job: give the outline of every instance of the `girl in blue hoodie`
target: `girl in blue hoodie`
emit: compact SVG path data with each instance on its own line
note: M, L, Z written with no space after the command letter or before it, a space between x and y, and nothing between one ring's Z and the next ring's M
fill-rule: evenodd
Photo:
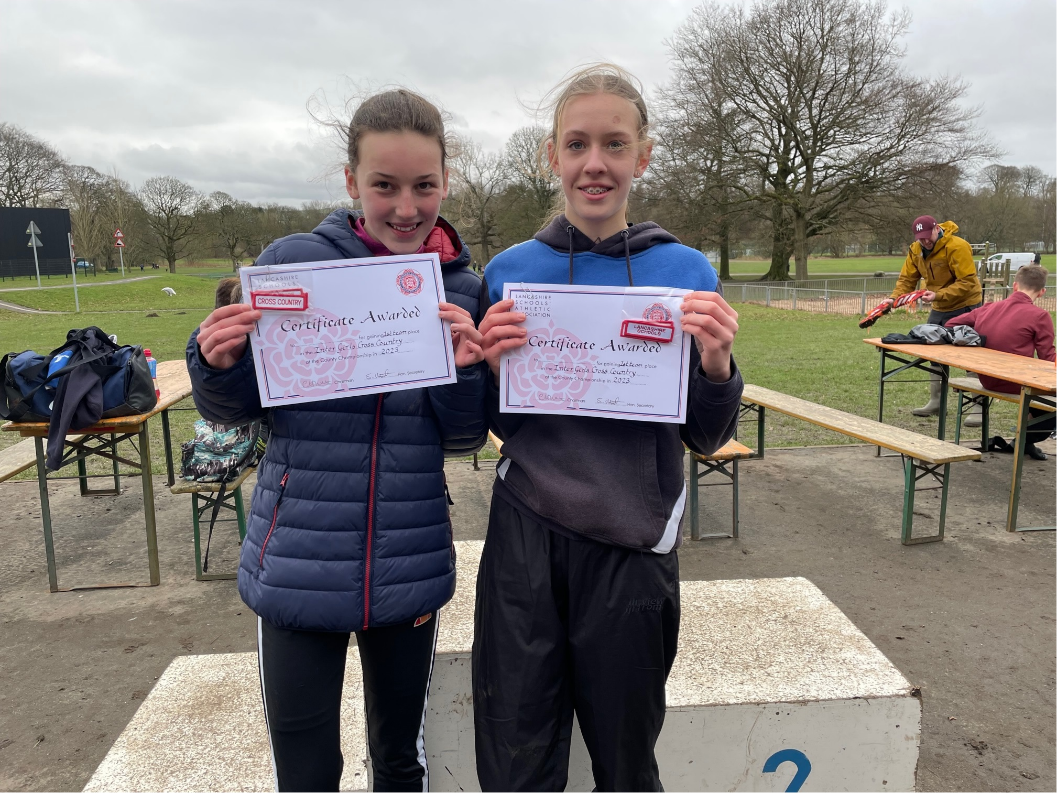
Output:
M484 790L563 790L566 784L572 719L575 711L590 756L597 790L661 790L654 750L665 712L665 683L676 654L679 614L678 544L686 491L683 469L683 443L698 453L711 453L734 435L743 383L731 355L738 315L722 298L716 272L705 257L653 223L626 223L629 190L650 164L647 109L632 77L617 67L601 63L576 72L554 92L553 124L545 143L546 161L561 184L565 211L529 241L502 252L487 265L482 291L484 356L494 376L498 376L500 356L527 343L524 319L502 295L506 282L675 287L692 290L682 301L681 329L692 335L687 418L684 425L561 415L500 413L496 382L489 376L489 425L503 443L478 581L472 665L478 777Z
M260 266L421 252L439 253L447 302L440 304L440 317L451 324L458 380L455 384L292 405L271 410L268 452L259 467L238 575L239 593L258 618L260 673L277 790L338 790L343 764L339 740L341 694L349 636L356 637L363 674L366 715L375 790L428 790L426 755L422 737L439 620L436 611L452 597L455 585L454 555L443 475L444 456L472 454L483 444L486 432L483 402L486 375L478 331L480 279L469 269L470 252L438 210L448 188L444 124L439 110L423 98L403 89L373 95L356 110L348 129L347 191L362 204L363 214L338 209L310 234L295 234L273 242L255 262ZM261 314L244 303L215 309L191 338L186 352L196 406L206 419L237 425L262 416L248 334Z

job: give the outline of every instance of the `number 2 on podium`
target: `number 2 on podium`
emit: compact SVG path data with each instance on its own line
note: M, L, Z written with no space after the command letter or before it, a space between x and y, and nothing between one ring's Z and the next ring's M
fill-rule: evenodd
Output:
M793 749L783 749L770 756L765 762L763 769L763 773L774 773L784 762L792 762L798 770L786 788L786 793L795 793L800 790L811 771L811 763L803 752Z

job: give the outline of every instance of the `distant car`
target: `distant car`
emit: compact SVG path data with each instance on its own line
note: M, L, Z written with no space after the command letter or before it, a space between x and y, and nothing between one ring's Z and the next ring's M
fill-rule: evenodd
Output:
M1020 267L1034 263L1034 252L1010 252L1008 253L997 253L991 256L986 260L989 265L1000 264L1009 258L1010 262L1010 271L1017 271Z
M86 271L90 269L94 270L94 266L91 262L86 259L82 258L78 258L73 261L77 269Z

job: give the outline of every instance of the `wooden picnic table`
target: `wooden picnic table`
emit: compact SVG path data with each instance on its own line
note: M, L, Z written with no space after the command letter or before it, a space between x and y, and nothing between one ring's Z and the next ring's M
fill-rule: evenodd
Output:
M1017 529L1017 519L1026 435L1030 418L1028 411L1032 396L1053 395L1057 392L1057 368L1053 362L979 347L966 347L947 345L887 344L878 338L870 338L863 341L879 349L880 363L878 421L883 421L885 384L901 373L916 369L940 376L943 384L940 401L938 439L945 439L947 404L947 390L951 367L1008 381L1018 385L1021 390L1017 416L1017 436L1015 440L1014 465L1007 516L1006 531L1034 530L1029 528ZM1047 526L1042 530L1052 530L1056 527ZM888 369L889 363L895 363L894 368Z
M152 462L148 428L149 419L160 413L162 417L169 486L175 482L168 411L191 394L190 378L183 360L159 362L157 368L158 387L161 393L156 407L147 413L104 419L91 427L71 430L65 439L63 457L60 469L75 462L79 471L76 477L49 476L45 463L44 440L48 435L49 424L44 422L5 422L0 430L19 432L22 437L33 438L35 444L37 475L50 587L51 592L79 589L144 586L137 583L125 583L59 588L57 579L48 488L48 479L79 479L81 496L120 495L120 463L139 469L142 479L142 492L147 542L150 586L157 586L160 582L153 486L151 475ZM112 489L89 489L86 461L92 457L101 457L112 461L114 484ZM138 459L131 459L119 453L118 444L127 440L136 451Z

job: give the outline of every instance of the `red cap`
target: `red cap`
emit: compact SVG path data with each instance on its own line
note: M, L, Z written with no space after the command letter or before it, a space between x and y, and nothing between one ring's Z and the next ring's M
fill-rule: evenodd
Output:
M931 216L919 216L913 223L912 229L917 240L923 240L931 237L933 229L937 224L936 220Z

